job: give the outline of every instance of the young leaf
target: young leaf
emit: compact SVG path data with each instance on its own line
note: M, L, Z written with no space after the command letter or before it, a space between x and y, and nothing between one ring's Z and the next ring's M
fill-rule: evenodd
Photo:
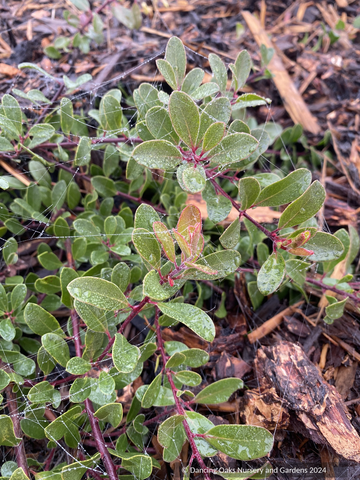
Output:
M279 228L288 228L299 224L307 220L315 215L319 211L325 200L326 194L324 189L320 182L315 181L301 196L287 207L282 214L279 220Z
M236 91L244 86L248 77L250 73L251 67L251 58L247 50L242 50L238 55L236 59L235 64L231 64L228 66L232 69L235 91Z
M260 193L261 188L259 182L255 178L249 177L245 177L239 180L239 194L241 209L246 210L256 203L256 201Z
M229 122L231 114L231 105L229 100L225 97L221 97L213 100L207 104L201 114L200 119L200 124L198 136L197 140L197 144L199 144L203 138L208 128L215 122L222 122L226 124Z
M216 194L214 186L209 182L207 182L204 190L203 191L202 196L205 201L207 206L207 210L209 219L215 223L220 222L227 218L230 213L232 206L231 201L227 198L221 195Z
M300 285L300 286L304 284L306 276L306 270L311 266L308 263L297 259L290 259L285 262L286 266L286 273L296 284Z
M175 90L177 89L177 80L175 76L175 73L171 65L168 61L161 59L160 59L156 61L156 63L157 67L163 76L165 80L172 89Z
M5 341L10 342L15 338L16 332L16 331L10 319L8 318L0 321L0 335Z
M178 457L181 451L183 444L185 443L186 437L184 429L182 422L184 419L184 415L173 415L167 419L159 426L157 435L158 441L164 448L163 456L165 461L165 454L168 462L171 458L174 460Z
M2 103L3 111L5 115L12 125L14 125L19 135L22 135L22 116L21 109L17 100L12 96L8 94L5 94L2 99Z
M79 375L83 375L88 372L91 368L91 364L87 361L84 359L80 357L72 357L67 363L66 367L66 371L70 373L70 374Z
M265 296L266 296L274 292L278 289L282 282L285 274L285 262L283 258L280 254L273 253L262 266L259 272L257 279L257 284L260 292Z
M197 193L203 191L206 185L206 174L204 169L201 165L197 166L193 166L192 164L187 164L189 165L184 165L184 169L179 168L177 173L181 170L182 180L182 184L185 190L191 193Z
M215 83L217 83L220 89L220 91L223 95L225 93L227 85L227 69L224 63L219 56L211 52L209 56L209 61L211 69L213 73Z
M65 135L69 135L74 121L73 114L73 108L72 101L68 98L65 97L61 99L60 106L60 120L61 128L63 132Z
M67 287L69 292L76 300L99 308L105 310L114 310L123 308L128 306L128 302L122 291L114 284L106 280L94 277L87 276L87 277L78 278L72 281Z
M165 140L151 140L140 144L135 148L132 155L136 162L146 167L154 169L158 168L159 169L169 170L173 169L181 162L182 156L179 150L171 143Z
M209 385L199 392L196 396L193 401L200 404L216 404L226 402L233 393L244 386L243 381L237 378L226 378L228 379L223 379Z
M274 440L272 435L269 431L262 427L246 425L218 425L206 432L206 439L211 445L232 458L245 461L251 460L262 457L268 454L272 450Z
M88 164L89 164L90 160L91 150L91 142L90 138L86 137L81 137L78 146L76 150L75 157L74 165L77 166L84 166Z
M202 310L190 304L166 303L158 303L159 309L166 315L184 324L202 338L207 341L212 342L215 336L215 327L210 317Z
M183 141L190 147L195 147L200 123L200 117L198 107L188 95L183 92L176 91L171 94L169 104L169 111L172 124L176 132Z
M216 122L209 126L209 127L205 133L203 143L202 150L205 152L210 150L213 148L220 142L224 135L225 129L225 124L222 122Z
M283 179L269 185L262 190L256 202L257 205L264 206L280 206L291 202L304 193L311 183L311 173L309 170L301 168L301 169L296 170Z
M175 74L176 84L175 88L180 87L183 81L185 75L186 69L186 54L184 46L181 40L177 37L171 37L168 43L166 48L165 57L171 66Z
M334 302L325 308L326 316L324 319L325 322L329 324L333 323L334 321L335 320L342 317L344 312L345 305L348 299L349 298L345 298L344 300Z

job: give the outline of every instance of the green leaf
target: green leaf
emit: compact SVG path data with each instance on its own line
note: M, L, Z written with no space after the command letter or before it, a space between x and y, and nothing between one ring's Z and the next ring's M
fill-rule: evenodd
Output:
M305 245L307 249L314 251L314 254L308 257L309 260L315 262L330 261L339 258L342 254L344 250L344 247L341 241L333 235L323 232L317 232Z
M175 90L177 89L177 81L175 75L175 73L172 67L168 61L161 59L160 59L156 61L157 68L163 76L165 80L172 89Z
M186 420L189 426L192 433L199 434L204 434L214 426L214 425L209 419L202 415L196 412L192 411L186 411ZM195 437L194 440L199 452L202 457L211 457L217 454L217 449L213 448L204 438Z
M301 168L291 173L288 176L281 180L277 181L266 187L262 190L256 202L257 205L262 206L280 206L291 202L304 193L311 183L311 173L309 170Z
M0 335L5 341L10 342L15 338L16 332L16 331L10 319L8 318L0 321Z
M47 375L52 372L56 365L55 361L51 356L44 348L45 347L41 346L38 351L37 356L37 361L40 368L45 375Z
M202 338L207 341L212 342L215 336L215 327L210 317L202 310L190 304L164 303L158 303L159 309L166 315L184 324Z
M190 95L197 89L199 88L203 80L205 73L202 69L198 68L194 68L190 70L186 76L182 85L181 90Z
M69 283L67 288L70 293L76 300L104 310L114 310L123 308L128 306L128 302L122 291L114 284L106 280L90 276L86 277L78 278Z
M231 201L227 198L221 195L216 195L215 189L211 182L206 182L205 188L203 191L202 196L206 203L207 207L208 216L210 220L216 223L223 221L229 214L232 208Z
M0 391L1 391L6 388L8 384L9 384L11 380L9 376L4 370L0 370Z
M184 371L180 371L175 374L175 378L183 384L185 385L194 387L200 385L202 381L202 376L194 372L187 370L182 370ZM182 353L181 355L186 358Z
M123 416L123 408L121 403L111 403L101 407L95 412L94 416L100 420L111 424L113 428L117 428L120 424Z
M41 186L51 188L51 181L52 181L49 173L46 167L36 160L33 160L29 162L29 169L32 176L37 183Z
M256 309L261 305L264 298L264 297L260 292L258 288L257 283L256 281L252 281L247 284L248 291L252 306L253 306L254 310L258 310Z
M233 74L233 80L235 85L235 91L236 91L244 86L249 75L251 70L251 58L247 50L242 50L238 55L236 59L235 64L230 64L229 66Z
M40 306L34 303L28 303L25 308L24 313L24 318L29 328L36 334L41 336L48 333L55 333L58 335L63 335L63 332L58 322L55 317L45 310Z
M94 332L106 333L108 330L108 326L106 316L106 314L103 309L98 308L79 301L80 300L75 300L74 305L75 309L79 316L86 324L88 328Z
M98 227L94 225L91 221L81 218L74 221L73 225L75 229L81 236L86 237L92 237L91 240L101 241L100 231Z
M175 352L167 361L165 366L167 367L165 368L172 368L176 367L184 363L186 357L180 352Z
M22 467L19 467L13 472L10 478L10 480L29 480L29 478L25 473Z
M73 463L62 468L61 472L61 476L62 480L80 480L87 471L93 469L97 464L100 460L100 453L97 453L89 459L85 460L77 461ZM80 0L83 1L85 0Z
M337 230L333 236L340 240L344 248L344 250L339 258L333 261L327 262L323 264L323 267L325 272L329 272L333 270L337 264L345 259L348 253L350 246L350 238L347 232L344 228Z
M119 154L118 150L114 147L115 146L110 144L106 146L104 154L103 166L103 170L106 177L110 177L110 175L114 173L119 164Z
M72 101L68 98L64 97L61 99L60 106L60 122L61 128L63 132L66 136L70 134L74 119L73 116L73 108Z
M241 255L237 251L233 250L222 250L211 254L201 258L196 262L196 265L201 266L205 266L213 270L217 270L217 273L210 275L194 269L190 269L185 273L185 277L190 279L199 280L204 280L208 279L213 280L225 277L231 273L232 273L239 267L241 259Z
M196 89L191 93L191 97L195 100L200 100L206 97L215 95L219 90L219 86L215 83L211 82L209 82L202 85Z
M228 227L223 233L220 237L219 239L222 246L227 249L232 249L236 247L240 240L240 222L238 216Z
M162 381L162 372L155 377L155 378L148 387L142 399L141 404L142 408L149 408L154 405L154 403L158 396L160 392L161 383Z
M153 461L152 457L144 454L140 454L135 452L126 452L110 449L109 448L109 452L113 455L122 459L121 466L126 470L130 471L132 474L131 479L135 478L139 480L144 480L150 478L153 467ZM131 476L123 475L124 480L129 478ZM127 432L128 436L130 436L131 428ZM140 435L141 441L138 443L142 443L142 437Z
M178 180L181 174L181 182L179 181L180 184L185 191L192 193L197 193L203 191L206 185L206 174L204 169L201 165L195 166L191 164L184 164L178 168L177 174Z
M117 194L117 190L115 186L115 182L111 179L103 176L96 176L92 177L91 182L96 191L98 192L100 196L105 197L113 197Z
M120 90L111 90L107 92L101 100L99 107L99 117L101 125L104 130L116 131L121 129L122 123L122 109L120 105L121 98L121 94Z
M2 104L3 110L5 115L15 127L19 135L22 135L23 131L22 124L22 116L21 109L17 100L12 96L8 94L5 94L2 99Z
M166 225L159 221L153 222L153 227L157 240L160 242L165 254L172 263L176 263L176 259L174 241L169 230Z
M60 440L65 434L69 425L73 419L79 417L82 411L82 407L80 405L76 405L68 410L66 412L59 416L45 428L45 432L46 436L49 440L56 441Z
M283 258L280 254L273 253L266 261L262 266L259 272L257 279L257 284L260 292L265 296L266 296L276 291L280 286L283 280L285 273L285 262Z
M226 378L228 379L223 379L209 385L199 392L196 396L193 401L200 404L217 404L221 403L226 402L233 393L244 386L243 381L237 378Z
M132 240L135 247L138 252L145 262L149 264L156 269L159 270L161 265L161 250L155 234L146 230L142 228L134 228L132 235Z
M52 270L56 270L60 268L63 264L62 263L56 255L52 252L44 252L38 256L39 263L46 269L51 271Z
M51 403L54 408L58 408L61 402L61 395L59 391L55 389L49 382L45 381L39 383L32 387L28 393L28 398L32 403L36 404Z
M28 133L28 135L32 137L32 139L27 146L30 150L31 149L45 142L51 138L54 134L55 130L53 126L49 124L39 124L32 126Z
M178 135L174 131L168 111L165 108L156 106L150 109L147 113L145 118L147 126L154 138L168 141L176 145L179 143L179 139Z
M119 287L121 291L125 292L125 291L129 284L131 279L131 273L130 269L127 264L123 263L125 262L120 262L113 268L111 276L111 281Z
M224 135L225 129L225 124L221 122L216 122L209 126L209 127L205 133L203 143L202 150L205 152L210 150L216 146L222 139Z
M91 364L84 359L79 357L73 357L67 362L66 367L66 371L74 375L83 375L88 372L91 368Z
M14 148L10 141L3 137L0 137L0 151L3 152L10 152L14 151ZM4 188L6 187L1 187ZM6 188L8 188L7 186Z
M0 283L0 311L7 312L8 310L8 301L6 293L4 286Z
M59 292L61 289L60 281L59 277L58 277L54 275L50 275L41 279L42 278L38 278L35 282L35 289L39 292L41 293L52 294Z
M77 166L84 166L89 164L91 156L91 139L88 137L81 137L75 154L74 165Z
M118 371L124 373L128 373L132 372L135 368L137 364L138 360L140 356L140 352L139 348L135 346L130 344L123 335L117 333L115 336L115 340L112 352L113 356L113 360L114 364Z
M186 69L186 55L184 46L182 42L179 38L174 36L170 38L166 48L165 57L171 66L175 74L176 84L175 88L180 87L183 81L185 75Z
M344 311L345 305L348 299L349 298L345 298L345 299L340 301L336 301L325 308L326 316L324 319L325 322L329 324L334 322L334 320L335 320L342 317L344 313ZM330 299L327 296L328 300Z
M89 0L70 0L73 5L80 10L85 11L91 10L90 9L90 5L88 1Z
M245 425L219 425L210 429L206 434L206 439L211 445L232 458L245 461L263 457L269 453L273 446L273 436L269 431L261 427Z
M306 271L311 265L306 262L296 259L290 259L285 262L286 266L286 273L296 284L300 285L300 286L304 284L306 276Z
M76 271L71 268L67 267L63 267L65 268L62 268L60 276L61 292L62 293L61 300L62 303L69 308L72 308L73 304L73 301L67 288L68 284L73 280L78 277L78 275ZM76 242L74 242L73 247L75 243Z
M164 448L163 457L165 461L175 460L179 455L181 451L182 447L185 442L186 438L185 432L182 423L185 417L182 415L173 415L167 419L159 426L157 435L158 441Z
M199 132L197 140L197 144L199 144L208 128L215 122L222 122L226 124L229 122L231 114L231 105L229 100L225 97L221 97L213 100L207 104L201 114L200 119L200 125Z
M347 269L349 268L352 263L355 259L359 251L360 247L360 238L358 233L356 229L351 225L349 225L349 229L350 245L346 260Z
M321 208L325 200L326 194L324 189L320 182L315 181L301 196L287 207L282 214L279 220L279 228L288 228L299 224L314 216Z
M76 378L72 384L69 391L69 400L74 403L81 403L89 397L91 393L91 384L90 377L84 377L82 378Z
M159 169L172 170L181 162L182 156L178 149L171 143L165 140L149 140L151 141L144 142L138 145L134 150L132 155L136 162L146 167L154 169Z
M172 287L167 283L160 284L160 280L159 273L154 270L150 270L144 278L143 285L143 291L144 295L148 296L154 300L165 300L174 295L185 282L184 280L174 280L174 286Z
M145 204L141 204L137 209L135 214L134 225L134 229L141 228L145 229L149 231L153 231L153 223L161 220L158 214L154 209L154 208L149 205Z
M198 108L189 95L183 92L176 91L171 94L169 104L169 111L172 124L176 132L183 141L190 147L195 147L200 123L200 117Z
M21 442L21 438L16 437L14 432L14 428L12 420L9 416L5 415L0 415L0 446L17 446Z
M237 98L235 103L233 106L233 111L238 111L236 110L252 107L260 106L269 103L269 99L267 99L256 94L252 93L245 93Z
M246 210L254 205L260 193L261 188L259 182L255 178L249 177L245 177L239 180L239 194L241 209Z
M222 139L220 143L211 150L207 154L213 164L222 166L229 165L247 158L251 153L255 151L258 145L256 138L251 135L244 133L236 133L228 135Z
M220 91L223 95L225 93L227 85L227 69L224 63L219 56L213 53L210 53L209 58L208 56L211 69L213 73L215 83L217 83L220 89Z
M53 333L47 333L42 336L42 344L45 349L61 366L66 367L67 362L70 360L70 356L69 349L68 345L64 339L58 335Z

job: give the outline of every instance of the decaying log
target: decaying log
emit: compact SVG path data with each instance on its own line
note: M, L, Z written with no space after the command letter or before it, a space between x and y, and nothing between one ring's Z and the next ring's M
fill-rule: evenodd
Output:
M338 454L349 460L360 462L360 437L350 422L351 417L338 391L324 380L316 366L310 361L300 346L288 342L282 341L275 346L258 349L255 365L260 385L260 393L247 392L243 399L243 421L273 429L288 429L300 433L318 443L329 446Z

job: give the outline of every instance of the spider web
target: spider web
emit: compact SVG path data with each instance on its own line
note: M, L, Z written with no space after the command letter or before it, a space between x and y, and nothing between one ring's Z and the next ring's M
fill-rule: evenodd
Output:
M71 182L68 183L58 204L53 204L45 208L41 212L47 219L47 223L39 223L35 229L34 224L34 220L31 216L27 217L12 215L10 216L19 220L24 220L23 226L31 237L25 240L17 239L19 247L22 243L30 242L35 239L60 239L65 240L73 237L49 235L45 230L50 226L54 224L54 216L58 210L58 206L63 204L65 198ZM129 79L129 75L133 72L141 68L148 63L163 55L164 50L161 51L155 55L150 56L137 66L131 68L112 79L97 85L92 83L89 91L77 93L73 95L67 96L74 102L86 98L91 109L94 106L98 98L98 92L104 90L119 81L126 79L126 83L130 88L138 83ZM79 454L73 454L71 449L65 446L62 440L59 441L55 440L59 452L55 458L52 468L61 462L65 460L69 463L73 462L74 468L82 467L82 460L78 458ZM58 409L54 409L50 404L46 408L57 416L65 412L71 404L69 396L69 391L72 381L61 383L61 389L62 398L61 405ZM44 408L35 405L30 402L25 394L20 384L19 389L22 400L18 401L18 418L22 419L28 411L35 413ZM84 432L83 429L86 423L86 419L80 427L81 435L81 441L78 446L78 450L86 459L92 455L93 445L86 446L86 440L94 440L92 432ZM56 369L48 375L37 375L36 380L38 382L51 378L52 382L64 379L65 369ZM133 345L141 346L143 337L148 333L148 326L140 327L137 325L138 332L129 339ZM252 309L250 312L246 311L246 317L252 329L256 329L263 321ZM265 156L261 155L262 172L267 168L269 172L278 169L282 173L282 169L275 165ZM135 122L136 108L126 107L122 109L128 120L131 127ZM151 439L152 435L155 431L156 423L150 427L150 434L144 445L144 453L150 452L153 453L151 446ZM93 469L94 476L107 474L101 462ZM2 446L3 463L10 460L14 460L10 448L6 454L6 449ZM272 114L271 106L268 106L268 114L265 122L262 128L264 133L266 125L270 122L275 123ZM110 435L105 435L104 438L108 445L115 449L114 437ZM210 457L207 461L210 465L210 467L216 470L219 466L217 462L214 458ZM67 162L59 162L55 164L55 169L72 164L72 159ZM54 82L48 77L43 77L43 84L48 87L52 86ZM103 365L105 370L109 371L109 359L105 358L98 363ZM187 48L187 53L191 56L207 59L198 53ZM77 176L81 175L80 168L76 167L71 179L76 180ZM27 178L31 171L22 166L21 175ZM156 72L154 75L154 81L150 82L156 89L161 88L161 83L155 81ZM252 347L255 355L257 349L262 346L258 340ZM67 320L59 321L60 325L65 331L67 328ZM291 160L291 156L287 150L284 142L282 143L294 170L295 167ZM155 361L149 358L150 366L149 370L155 370ZM159 171L154 171L153 175L162 181L163 179ZM256 381L260 392L260 384L258 376L258 372L254 369ZM212 297L213 306L207 313L213 313L217 307ZM206 379L205 368L199 369L204 381ZM179 450L179 456L181 468L185 468L187 463L182 461ZM145 420L152 418L153 412L145 413ZM160 478L157 474L157 469L153 470L152 478ZM206 407L210 414L216 415L216 411ZM16 87L16 77L8 93L15 87ZM95 127L90 123L86 121L86 126L91 129ZM68 432L77 441L72 432L65 423ZM356 472L345 478L356 478L357 469ZM278 430L279 418L276 423L274 436ZM42 171L45 167L47 173L52 167L41 166ZM252 267L252 262L250 261L242 266ZM30 355L28 357L36 360L37 354ZM105 138L112 138L115 132L111 132L111 136L105 136ZM159 216L162 219L168 216L160 213ZM329 230L328 224L324 223L324 229ZM250 467L254 464L246 462L242 462ZM195 403L192 407L197 411L198 407ZM52 108L60 105L58 100ZM132 145L131 139L124 143ZM285 398L285 393L281 401L283 406ZM276 476L274 478L286 478L286 476ZM209 243L216 247L216 244L210 240ZM215 300L217 296L217 292L213 292ZM73 344L70 338L66 343ZM106 234L99 234L99 236L103 235L106 239ZM4 351L2 344L0 344L0 348ZM42 107L46 108L47 104L43 104ZM157 192L161 192L160 185ZM34 417L40 426L41 423ZM35 186L31 185L27 188L32 188ZM123 129L118 132L123 134ZM25 111L28 107L22 107ZM34 271L31 267L28 271ZM134 332L134 326L130 330ZM234 412L233 417L238 413ZM122 67L125 62L121 62ZM177 217L177 213L172 215ZM74 227L69 227L73 231ZM117 235L127 235L121 233ZM86 235L86 237L91 237L91 235ZM240 306L237 311L240 312Z

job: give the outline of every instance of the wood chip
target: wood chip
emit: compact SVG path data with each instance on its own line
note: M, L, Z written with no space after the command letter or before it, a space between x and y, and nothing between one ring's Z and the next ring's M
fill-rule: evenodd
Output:
M21 71L15 67L12 66L5 63L0 63L0 74L7 76L11 78L12 78L21 73Z

